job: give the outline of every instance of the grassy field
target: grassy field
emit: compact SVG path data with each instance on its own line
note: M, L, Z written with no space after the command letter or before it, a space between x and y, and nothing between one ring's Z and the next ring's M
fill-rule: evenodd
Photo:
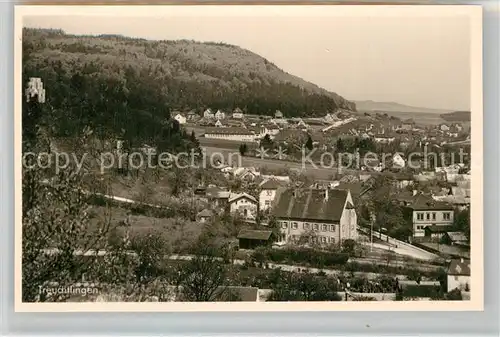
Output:
M177 251L181 251L188 245L194 242L199 236L203 229L203 225L196 222L178 218L155 218L142 215L130 215L130 226L124 226L123 223L127 218L128 212L125 208L115 207L107 208L105 207L93 206L90 211L91 217L91 226L96 228L106 222L109 218L111 223L110 228L116 228L118 234L123 236L127 230L131 238L140 235L145 235L149 233L157 233L161 235L167 243Z

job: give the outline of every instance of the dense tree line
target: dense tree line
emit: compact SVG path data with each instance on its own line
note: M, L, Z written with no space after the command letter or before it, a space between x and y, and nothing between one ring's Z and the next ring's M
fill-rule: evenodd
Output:
M285 74L274 65L254 54L256 65L265 64L260 72L248 67L243 61L229 67L221 66L215 58L203 53L206 45L187 41L150 41L112 36L88 38L65 35L60 31L52 31L25 29L23 42L24 66L29 77L35 71L48 80L51 88L58 97L53 98L56 106L76 95L79 102L90 99L96 104L82 105L75 113L76 117L87 115L104 120L118 130L130 124L137 123L149 127L168 116L168 107L175 109L202 109L206 108L230 110L239 107L252 114L272 114L279 109L287 116L315 116L334 111L339 108L355 109L355 105L335 94L303 88L292 76ZM221 58L240 50L236 47L219 44ZM108 108L105 116L99 113L104 102ZM99 100L99 96L114 96L109 102ZM86 95L78 94L82 88L91 92ZM290 76L290 83L282 79ZM70 123L80 123L78 118Z

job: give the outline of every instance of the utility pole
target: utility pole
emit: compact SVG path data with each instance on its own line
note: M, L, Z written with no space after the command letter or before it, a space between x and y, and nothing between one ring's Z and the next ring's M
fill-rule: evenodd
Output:
M373 219L371 222L370 238L370 252L373 252Z

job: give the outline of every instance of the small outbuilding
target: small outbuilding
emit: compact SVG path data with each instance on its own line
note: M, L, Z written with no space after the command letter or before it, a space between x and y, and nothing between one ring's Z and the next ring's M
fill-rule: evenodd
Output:
M259 230L243 229L238 233L239 247L241 249L254 249L258 247L267 246L271 246L272 244L271 235L272 237L272 231L266 230Z

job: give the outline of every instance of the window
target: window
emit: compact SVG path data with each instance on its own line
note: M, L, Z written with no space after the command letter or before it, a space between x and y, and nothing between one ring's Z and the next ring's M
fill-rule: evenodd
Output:
M271 196L272 195L272 191L271 190L267 190L266 193L267 196Z
M430 213L426 213L426 219L429 220L430 220Z
M323 224L322 227L322 231L327 231L328 230L328 226L325 224Z
M266 200L265 203L266 206L270 206L270 202L271 204L270 200Z
M330 225L330 231L334 232L335 230L335 229L334 225Z
M332 237L330 237L330 243L333 244L335 243L335 239Z
M432 214L432 220L436 220L436 214L434 211Z
M322 236L321 239L321 241L322 243L326 243L326 237Z
M447 212L446 212L444 213L443 214L443 219L446 220L451 220L451 213Z
M417 220L424 220L424 214L422 213L417 213Z
M304 223L303 227L305 231L306 230L309 230L310 228L310 224L308 223Z
M298 223L297 222L293 222L292 227L294 229L298 229Z
M287 222L282 222L282 228L284 229L288 228L288 226Z
M316 232L319 228L319 225L317 224L313 224L313 228Z
M457 281L458 281L458 276L454 276L454 280Z

